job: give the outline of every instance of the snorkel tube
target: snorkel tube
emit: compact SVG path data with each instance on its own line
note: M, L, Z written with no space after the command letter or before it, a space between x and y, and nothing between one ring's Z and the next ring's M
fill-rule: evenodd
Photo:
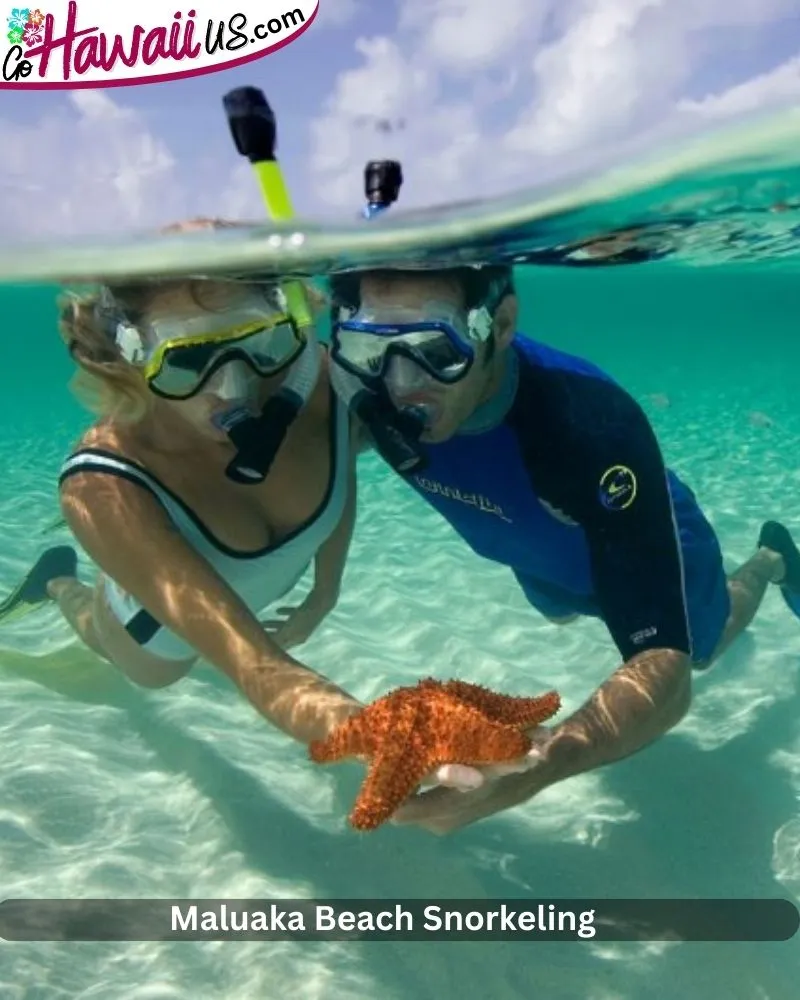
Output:
M412 407L400 411L394 404L385 385L379 381L374 388L366 385L353 374L344 370L334 362L331 366L331 380L337 394L366 427L379 454L398 474L407 475L420 471L426 462L419 443L425 424L425 413ZM368 161L364 173L366 205L362 213L366 219L371 219L385 211L396 201L403 181L401 164L395 160Z
M265 479L291 425L310 397L318 378L320 365L313 320L302 284L297 281L282 283L288 311L307 338L306 347L290 370L282 386L266 403L258 417L241 408L226 417L225 429L237 452L226 469L227 476L238 483L255 484ZM251 164L269 216L277 222L293 218L294 212L275 152L277 134L275 116L262 91L253 87L242 87L229 91L222 100L234 143L239 154L246 157Z

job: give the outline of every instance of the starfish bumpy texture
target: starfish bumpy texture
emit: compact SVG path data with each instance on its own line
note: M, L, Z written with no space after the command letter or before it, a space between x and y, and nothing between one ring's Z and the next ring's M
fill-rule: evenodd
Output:
M442 682L427 678L410 687L400 687L373 702L340 725L324 740L311 743L310 758L318 763L332 763L351 757L368 757L370 766L349 818L354 829L373 830L387 820L417 788L424 778L444 764L477 766L511 762L523 757L531 748L531 740L525 732L554 715L560 707L560 697L555 691L534 698L506 696L460 680Z

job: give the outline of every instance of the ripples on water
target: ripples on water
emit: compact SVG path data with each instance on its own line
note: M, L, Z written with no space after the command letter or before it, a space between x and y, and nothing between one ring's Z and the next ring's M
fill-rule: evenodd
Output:
M796 718L800 625L771 591L750 633L698 684L692 712L675 732L636 758L551 788L531 803L445 839L391 827L364 837L349 832L344 819L360 777L354 768L315 769L297 747L267 727L225 681L206 668L165 692L134 690L80 647L51 607L4 628L0 634L1 732L0 862L5 897L427 897L800 896L800 732ZM799 302L792 275L767 280L766 265L752 260L766 238L795 253L795 196L785 164L780 175L716 180L716 216L679 231L713 254L712 225L738 232L736 247L751 261L747 273L669 271L679 256L641 267L528 273L519 279L528 303L525 330L601 362L644 401L671 465L692 485L718 531L731 569L751 555L764 516L780 517L800 531L798 451L800 416L793 376L800 358L792 312ZM800 967L795 943L725 945L353 943L1 945L0 992L11 999L151 1000L218 995L233 1000L299 995L312 1000L350 996L515 998L540 993L553 1000L672 1000L676 997L791 1000ZM478 560L421 500L369 456L363 459L359 519L340 606L298 655L366 701L425 672L444 678L456 673L517 694L559 687L568 713L578 706L617 664L609 642L598 622L552 627L529 610L507 570ZM80 421L67 414L64 383L52 376L52 419L7 424L0 445L4 484L0 491L0 586L5 592L45 546L68 536L46 531L57 515L54 477ZM664 185L580 214L546 220L551 232L581 234L627 227L667 200ZM5 372L4 396L22 399L24 371ZM685 176L670 203L684 216L693 196ZM54 345L52 330L41 327L30 334ZM762 206L753 208L754 192L768 191ZM706 195L697 179L694 208Z

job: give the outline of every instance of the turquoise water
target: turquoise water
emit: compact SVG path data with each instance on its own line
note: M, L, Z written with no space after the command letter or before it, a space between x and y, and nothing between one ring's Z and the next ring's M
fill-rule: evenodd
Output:
M800 902L800 719L798 711L799 624L771 591L751 629L697 686L692 710L680 727L646 751L614 767L557 785L529 803L440 840L415 829L389 827L360 837L344 825L359 777L354 769L316 769L298 747L268 727L226 681L208 668L161 692L129 687L77 643L52 607L0 629L0 865L3 897L381 897L785 897ZM800 532L798 284L795 275L752 269L679 270L659 265L586 271L538 269L520 279L524 331L559 347L585 354L617 376L647 407L670 463L693 487L719 533L730 569L750 556L763 518L775 516ZM372 997L545 997L549 1000L655 1000L724 997L728 1000L789 1000L797 996L800 952L796 941L772 944L240 943L9 944L0 946L0 995L9 1000L136 1000ZM477 559L421 500L369 456L362 459L359 517L340 606L297 655L365 701L423 674L458 675L516 694L559 688L569 713L617 666L603 627L587 620L562 629L546 624L525 604L508 571ZM45 547L68 536L45 530L58 514L55 483L59 462L87 420L65 389L71 368L55 332L52 288L2 288L5 353L1 374L0 592L5 593Z

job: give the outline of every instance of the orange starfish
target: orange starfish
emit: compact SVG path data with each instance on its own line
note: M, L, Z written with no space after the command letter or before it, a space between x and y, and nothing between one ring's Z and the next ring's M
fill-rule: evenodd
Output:
M369 758L369 769L349 818L353 828L371 831L388 819L415 790L426 776L445 764L476 766L512 761L523 757L531 748L531 741L525 732L555 714L560 707L560 696L555 692L532 698L506 696L463 681L442 682L427 678L410 687L401 687L378 699L344 722L323 741L313 741L309 747L311 759L318 763L331 763L350 757L364 756Z

